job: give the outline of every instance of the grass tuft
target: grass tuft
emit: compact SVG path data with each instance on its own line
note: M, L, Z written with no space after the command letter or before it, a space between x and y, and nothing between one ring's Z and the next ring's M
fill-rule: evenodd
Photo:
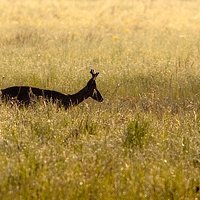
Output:
M134 121L130 121L128 124L124 134L124 146L133 149L138 147L141 148L145 145L145 140L148 141L147 138L149 131L149 122L145 121L144 119L140 119L138 116Z
M148 1L134 0L97 1L85 0L68 1L64 0L28 0L24 1L20 0L13 1L1 0L0 13L0 89L15 85L27 85L54 90L68 94L72 94L83 88L91 76L89 72L92 67L100 73L96 81L97 87L105 99L101 104L88 98L81 104L66 111L62 109L57 109L55 105L39 102L27 108L19 108L0 102L0 199L120 199L124 200L135 199L200 199L200 142L200 88L200 59L199 55L200 49L200 28L199 1L165 0Z

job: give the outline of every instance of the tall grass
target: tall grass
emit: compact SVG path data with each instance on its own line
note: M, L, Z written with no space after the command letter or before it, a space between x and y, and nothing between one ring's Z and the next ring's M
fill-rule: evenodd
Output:
M29 108L20 109L3 104L0 105L0 199L182 199L199 199L200 173L200 113L199 106L200 92L199 44L200 20L199 9L200 3L196 1L167 1L162 0L152 1L131 0L119 1L93 1L85 0L79 1L49 0L43 1L23 0L11 1L1 0L0 8L0 87L4 88L13 85L29 85L56 90L65 93L74 93L83 87L90 78L89 70L93 68L100 72L96 85L106 100L101 104L88 99L80 105L69 110L57 109L55 105L49 105L45 106L40 102Z

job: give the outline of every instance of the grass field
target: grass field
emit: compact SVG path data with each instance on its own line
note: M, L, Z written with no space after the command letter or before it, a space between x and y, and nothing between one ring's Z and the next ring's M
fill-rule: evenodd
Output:
M25 0L0 0L0 89L14 85L29 85L56 90L65 93L74 93L85 86L90 77L89 70L93 68L100 72L97 81L97 87L104 97L104 102L99 103L89 99L78 106L66 111L62 109L58 110L54 105L43 106L39 101L34 107L20 109L3 104L0 105L0 199L4 200L11 199L103 199L107 200L158 199L196 200L200 199L200 124L200 2L196 0L149 0L145 1L141 0L108 1L98 0Z

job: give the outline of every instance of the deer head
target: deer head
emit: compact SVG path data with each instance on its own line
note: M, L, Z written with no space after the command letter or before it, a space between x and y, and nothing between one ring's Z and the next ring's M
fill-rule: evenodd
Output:
M102 96L98 90L96 86L96 77L98 76L99 72L95 73L93 69L91 69L90 74L91 72L92 78L88 81L87 86L87 87L91 94L90 97L97 101L101 102L103 101L103 97Z

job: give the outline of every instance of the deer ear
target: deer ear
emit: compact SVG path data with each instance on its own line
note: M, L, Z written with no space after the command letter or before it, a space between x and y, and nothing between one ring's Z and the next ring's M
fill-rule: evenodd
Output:
M90 72L92 75L94 73L94 69L91 69Z
M90 72L91 74L93 79L95 80L99 73L98 71L96 74L92 68Z
M94 80L96 80L96 76L97 77L99 73L96 73L93 77Z

